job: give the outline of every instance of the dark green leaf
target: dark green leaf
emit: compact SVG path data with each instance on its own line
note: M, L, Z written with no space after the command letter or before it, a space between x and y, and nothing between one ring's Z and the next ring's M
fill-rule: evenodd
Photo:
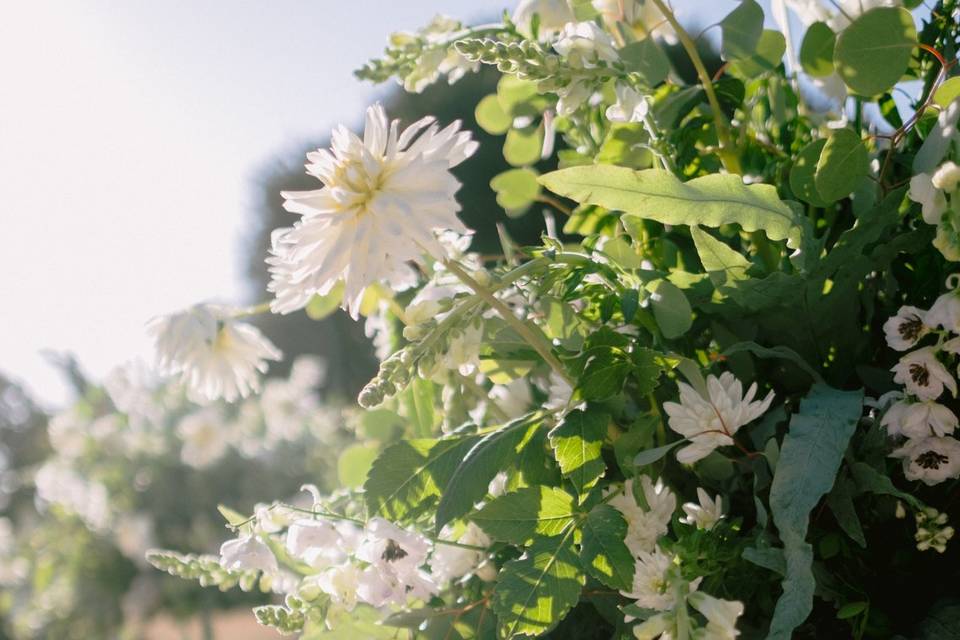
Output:
M632 589L634 570L634 559L624 540L628 526L623 516L617 509L601 503L592 509L582 525L583 536L580 557L582 566L586 571L611 588L628 591Z

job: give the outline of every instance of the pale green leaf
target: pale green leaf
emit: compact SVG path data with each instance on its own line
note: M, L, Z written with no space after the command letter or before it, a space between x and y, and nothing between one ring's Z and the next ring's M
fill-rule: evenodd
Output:
M875 96L891 89L901 78L909 66L913 50L917 44L917 34L912 15L908 10L900 7L877 7L862 14L838 35L834 52L834 65L837 72L852 92L867 97Z
M340 453L337 463L338 480L341 487L350 488L358 488L362 486L378 454L377 448L366 444L358 443L348 447Z
M816 187L815 178L817 171L817 166L824 147L827 143L826 139L817 139L805 145L798 154L789 174L789 181L790 187L796 197L816 207L826 207L829 203L821 197Z
M533 486L519 489L494 499L469 517L494 539L515 544L523 544L537 536L558 536L572 525L578 514L575 497L560 488L541 486Z
M756 51L763 31L764 14L762 9L755 0L744 0L720 22L722 37L722 43L721 52L724 59L730 61L749 57Z
M489 184L492 190L496 192L497 203L509 212L519 211L523 212L533 203L540 194L540 185L537 180L538 174L533 170L526 168L518 168L505 171L492 178Z
M783 34L777 31L767 29L763 31L754 53L744 58L737 60L731 64L730 69L732 74L744 79L750 79L777 68L780 64L786 49L786 42Z
M503 154L507 162L516 167L531 165L537 162L540 158L543 142L543 127L532 125L521 129L509 129L503 148Z
M506 133L512 125L513 119L508 113L504 111L497 96L493 94L484 97L477 105L474 113L477 124L488 133L495 135L501 135Z
M598 481L605 473L606 465L601 456L601 452L610 419L610 415L591 409L570 411L563 419L548 435L556 459L564 476L571 480L578 493L582 495Z
M655 280L648 284L647 288L651 295L649 299L657 323L664 336L669 339L678 338L687 332L692 325L693 319L691 306L683 291L667 280Z
M702 264L716 287L748 278L747 273L752 263L744 256L713 236L694 225L690 227L690 232Z
M669 59L661 47L654 38L645 38L628 44L619 51L620 57L628 71L639 74L650 87L657 85L666 79L670 71L670 63Z
M804 71L812 77L826 77L834 74L834 66L833 61L836 38L835 32L824 22L814 22L806 31L803 38L799 54L799 59Z
M859 183L869 171L869 160L866 147L858 134L846 127L833 132L823 148L818 161L814 180L817 192L825 202L833 202L847 196L855 190Z

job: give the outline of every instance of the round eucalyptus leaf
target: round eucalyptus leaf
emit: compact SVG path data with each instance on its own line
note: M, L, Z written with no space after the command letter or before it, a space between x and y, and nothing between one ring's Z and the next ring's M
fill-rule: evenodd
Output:
M540 194L540 186L537 173L526 168L508 170L497 175L490 182L490 186L497 194L497 203L507 211L526 210Z
M536 163L540 158L543 142L543 129L538 126L531 126L521 129L511 129L507 134L503 149L504 158L513 166L520 167Z
M819 159L826 143L826 139L819 139L808 144L800 151L796 160L790 171L789 178L790 187L796 197L816 207L825 207L828 203L820 196L815 184L815 176Z
M827 77L834 73L833 59L836 40L836 34L825 22L816 22L807 29L802 42L799 54L800 63L806 73L814 77Z
M848 195L854 191L861 180L869 172L869 161L866 148L859 135L850 129L840 129L833 133L824 146L818 161L814 178L816 189L822 199L826 202L834 202Z
M834 52L834 67L851 91L862 96L870 97L890 90L901 78L908 68L913 51L917 43L917 35L911 12L899 7L878 7L863 14L838 35Z
M475 118L478 125L488 133L495 135L501 135L507 132L510 128L513 121L512 117L504 111L496 94L491 94L484 97L477 105L475 109Z

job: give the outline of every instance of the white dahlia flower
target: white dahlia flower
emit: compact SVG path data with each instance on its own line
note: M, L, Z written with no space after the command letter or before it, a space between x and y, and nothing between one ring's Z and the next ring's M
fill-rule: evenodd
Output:
M328 294L341 280L344 286L343 305L356 319L363 293L370 284L383 281L395 289L406 288L415 283L415 274L408 262L421 260L425 252L441 258L445 253L434 232L446 230L468 233L455 214L461 209L454 196L461 184L449 171L474 153L477 147L469 132L461 132L459 120L442 129L429 116L400 131L398 120L389 121L381 104L368 107L363 139L341 126L333 131L331 149L308 153L307 172L320 180L324 186L314 191L283 192L285 209L302 217L293 227L276 230L272 238L271 257L267 259L272 278L268 288L276 295L271 308L278 313L289 313L305 306L314 294Z

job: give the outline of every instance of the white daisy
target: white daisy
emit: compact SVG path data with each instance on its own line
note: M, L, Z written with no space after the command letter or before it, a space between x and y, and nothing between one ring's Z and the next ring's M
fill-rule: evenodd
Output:
M326 295L340 282L344 282L343 305L356 319L365 287L377 282L387 282L393 289L406 288L415 282L415 274L407 262L421 260L424 252L440 257L445 254L434 232L442 230L468 231L455 215L461 208L454 197L461 184L449 171L474 153L477 147L469 132L461 132L459 120L441 130L429 116L400 132L398 120L389 121L381 104L368 107L363 139L341 126L333 131L331 151L319 150L308 154L307 172L320 180L324 187L311 191L282 193L286 210L303 216L293 227L275 231L269 262L272 280L268 288L276 295L271 308L278 313L288 313L303 307L314 294Z
M633 479L627 480L616 496L607 502L621 512L628 526L625 543L634 555L652 551L656 546L657 541L667 533L669 523L676 508L676 496L659 480L654 484L648 476L640 476L642 494L646 503L645 507L637 503L634 492Z
M926 312L916 307L906 305L901 307L895 316L891 317L884 323L883 327L888 345L898 351L905 351L912 348L929 331L924 321Z
M892 452L891 457L903 458L904 476L909 480L919 480L930 486L937 484L951 478L960 477L960 441L950 437L929 437L927 438L908 440L904 446Z
M697 487L698 503L691 502L683 504L682 508L686 516L682 521L689 525L693 525L700 529L708 530L712 528L724 517L722 496L718 494L714 500L709 495L703 488Z
M771 390L763 400L753 401L758 389L754 382L744 396L741 382L730 372L724 372L719 378L710 374L707 379L708 398L704 398L688 384L679 381L680 403L667 402L662 406L669 417L668 423L671 429L687 438L692 443L679 450L676 457L681 463L691 464L705 457L718 447L734 444L733 437L741 427L758 418L766 412L775 396Z
M941 395L946 386L955 397L957 393L957 384L954 378L943 365L936 359L936 352L933 347L925 347L907 354L890 370L895 373L894 382L905 385L906 391L922 400L934 400Z
M687 602L701 613L707 619L707 624L701 637L705 640L734 640L739 634L736 628L737 619L744 613L744 606L743 602L719 599L702 592L690 593Z
M632 588L629 592L621 591L625 597L634 600L641 607L661 611L673 610L677 604L676 598L677 594L670 581L668 573L673 566L673 558L658 547L651 552L644 552L637 554ZM697 589L701 580L699 577L688 585L691 593Z
M894 436L904 436L910 438L923 438L931 435L942 436L953 432L958 425L958 417L947 407L932 401L909 402L905 399L892 404L882 418L881 425L886 428L889 435Z
M181 312L156 318L149 323L148 332L154 337L159 369L170 375L179 374L193 400L210 401L222 398L229 403L260 389L259 374L267 371L267 360L280 360L281 352L254 326L234 320L235 311L220 306L200 304Z

